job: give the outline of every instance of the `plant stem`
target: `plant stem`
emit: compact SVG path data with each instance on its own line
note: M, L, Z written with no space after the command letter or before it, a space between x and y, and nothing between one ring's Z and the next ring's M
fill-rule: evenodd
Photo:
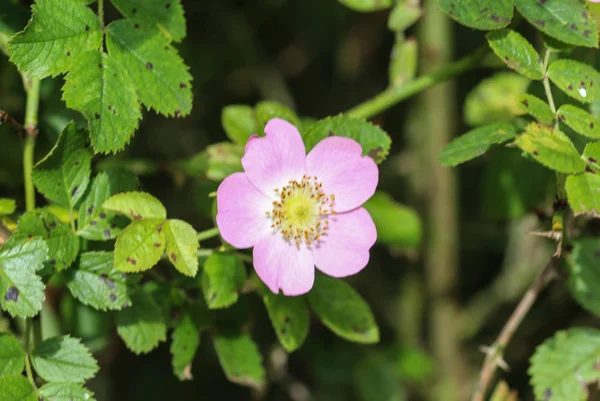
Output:
M215 237L219 235L219 230L217 227L210 229L197 233L197 239L198 241L202 241Z
M25 324L25 332L24 339L26 355L25 356L25 364L27 377L33 387L37 390L30 363L30 357L31 351L30 342L31 334L33 323L32 319L26 319Z
M105 26L104 23L104 0L98 0L98 15L100 22L101 26L101 30L103 31Z
M403 85L395 87L390 87L374 97L350 109L347 113L355 117L366 118L370 118L402 101L431 87L439 83L450 79L460 74L475 68L476 68L488 50L481 49L453 63L447 65L435 72L423 75Z
M551 49L547 49L546 52L543 64L544 76L543 80L543 84L545 91L546 96L548 100L551 111L556 115L556 109L548 77L547 73L549 61L552 52Z
M27 97L25 120L25 131L26 135L23 153L23 168L25 191L26 210L29 211L35 209L35 191L32 179L32 174L34 163L34 156L35 142L38 132L37 126L38 122L39 101L40 89L40 79L34 78L29 80L29 84L26 85Z

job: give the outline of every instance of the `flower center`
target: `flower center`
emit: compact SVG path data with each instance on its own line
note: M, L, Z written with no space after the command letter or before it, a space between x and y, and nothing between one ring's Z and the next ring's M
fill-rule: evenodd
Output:
M317 241L325 234L329 227L328 216L336 213L333 208L335 199L334 194L328 195L324 193L317 177L311 177L304 175L300 181L292 180L285 186L275 189L275 193L279 196L279 200L274 201L272 212L265 212L273 221L272 227L280 231L286 240L294 241L298 248L302 242L308 246Z

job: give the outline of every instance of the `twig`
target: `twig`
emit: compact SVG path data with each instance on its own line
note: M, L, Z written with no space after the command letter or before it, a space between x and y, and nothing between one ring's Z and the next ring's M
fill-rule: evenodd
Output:
M18 131L23 132L25 131L24 127L16 120L12 117L6 112L2 110L0 110L0 125L4 124L8 124L12 126L18 130Z

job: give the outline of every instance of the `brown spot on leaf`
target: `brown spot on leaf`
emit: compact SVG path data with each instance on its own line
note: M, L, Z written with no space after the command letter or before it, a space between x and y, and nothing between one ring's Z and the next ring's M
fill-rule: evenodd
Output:
M594 123L592 122L590 122L589 126L592 130L594 127Z
M597 160L595 158L589 157L588 156L588 161L592 163L597 163Z
M586 38L589 37L589 36L591 32L591 31L587 29L583 31L584 38L585 36Z
M71 195L73 198L76 194L78 190L78 189L77 185L76 188L75 186L72 192Z
M109 229L105 229L104 232L104 234L105 238L109 239L111 236L110 230Z
M170 259L174 262L178 261L177 260L177 257L175 253L173 251L170 255Z
M573 90L573 86L571 85L569 85L567 89L569 90Z
M97 224L98 223L94 220L92 220L89 224L93 226Z
M109 296L111 301L114 302L117 300L116 294L112 293L111 292L110 296Z
M543 27L545 26L545 21L543 20L535 20L534 23L535 24L540 26Z
M137 263L136 259L135 259L128 257L127 256L126 261L133 265L136 265Z
M165 6L166 9L170 9L171 5L171 3L167 3Z
M535 156L538 156L539 154L539 152L535 151L534 150L532 154Z
M523 100L522 103L526 108L527 106L528 108L529 104L527 100Z
M578 28L575 24L571 24L570 27L571 30L577 31L578 29Z
M51 263L49 264L53 266L56 265L56 263L57 263L55 259L53 259L48 263Z
M66 56L70 56L71 54L71 53L69 50L66 54Z
M379 147L372 149L368 152L368 156L372 158L373 160L378 161L380 158L383 151L382 147Z
M100 119L100 117L101 117L99 113L95 113L95 115L94 115L96 119Z
M115 288L115 284L113 280L109 279L107 275L106 274L102 274L100 277L100 279L110 288L108 289L114 290Z
M134 26L134 28L139 29L140 25L136 23Z
M148 69L152 70L153 68L153 64L151 62L147 62L146 65L147 69Z
M19 294L19 290L16 287L12 286L8 288L5 295L5 300L14 302L18 301Z
M105 213L103 212L101 212L99 216L101 219L105 219L107 217Z
M155 242L154 245L154 247L159 248L160 248L162 244L157 242Z
M181 84L180 82L180 88L185 89L183 88L187 88L187 85L186 84L182 82Z

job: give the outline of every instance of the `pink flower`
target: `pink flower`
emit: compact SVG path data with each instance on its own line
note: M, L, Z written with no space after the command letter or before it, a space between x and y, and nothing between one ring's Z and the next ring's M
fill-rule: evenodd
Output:
M299 295L308 292L313 286L315 265L321 272L334 277L343 277L355 274L365 267L369 259L369 251L377 237L376 228L369 214L361 205L374 194L378 181L378 169L372 158L362 156L362 148L356 141L338 135L321 140L307 156L303 141L296 127L282 119L271 119L266 126L264 137L253 136L248 140L242 162L245 172L231 174L220 185L217 192L218 213L216 219L222 237L236 248L253 248L254 268L264 283L276 294L281 289L285 295Z

